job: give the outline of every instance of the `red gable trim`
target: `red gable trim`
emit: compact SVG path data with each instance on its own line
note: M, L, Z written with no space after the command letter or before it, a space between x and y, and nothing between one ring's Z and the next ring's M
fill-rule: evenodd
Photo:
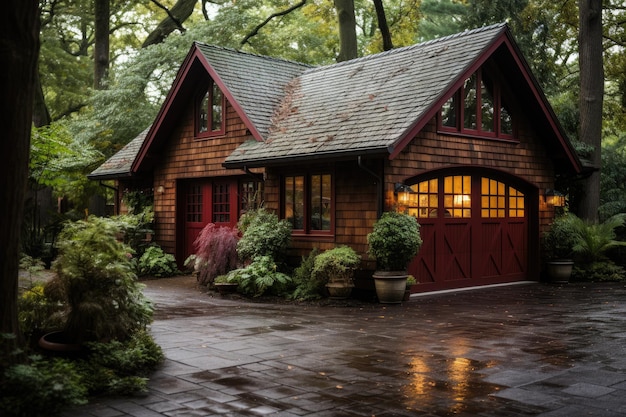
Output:
M152 147L158 145L156 138L160 135L167 125L167 118L172 117L171 113L176 106L179 105L179 100L184 100L187 104L186 97L180 97L182 88L191 76L190 74L196 62L201 64L203 68L206 72L220 88L228 101L233 107L252 135L258 141L263 141L262 136L219 76L215 70L208 62L195 43L191 49L180 68L170 90L155 119L140 149L136 158L131 167L131 172L134 173L138 171Z
M503 43L507 47L529 87L531 92L542 111L576 173L580 173L583 168L574 150L569 143L547 99L530 71L528 64L522 56L511 35L509 30L505 27L500 35L491 44L466 70L459 75L455 82L451 84L439 98L433 102L429 108L388 150L390 154L389 159L394 159L413 139L436 114L449 97L461 87L467 78L481 67Z

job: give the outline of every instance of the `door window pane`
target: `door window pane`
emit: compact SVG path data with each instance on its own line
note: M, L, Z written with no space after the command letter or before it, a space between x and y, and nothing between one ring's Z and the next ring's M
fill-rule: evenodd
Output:
M203 198L202 191L202 187L199 185L193 185L189 187L188 192L186 198L186 222L202 222Z
M512 187L509 187L509 217L524 217L525 215L524 198L524 194Z
M471 176L450 176L444 178L444 217L467 218L471 217Z
M411 186L411 191L409 199L409 204L408 213L413 216L420 218L437 217L438 201L438 179L434 178Z
M230 201L229 184L220 184L216 183L213 187L213 223L230 223Z

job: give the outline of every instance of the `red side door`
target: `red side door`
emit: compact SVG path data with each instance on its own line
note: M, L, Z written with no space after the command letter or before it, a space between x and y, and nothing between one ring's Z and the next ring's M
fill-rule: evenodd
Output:
M231 179L209 179L188 181L181 185L182 195L179 201L181 217L182 246L181 250L183 255L182 260L195 253L193 243L203 228L209 223L214 223L218 225L232 227L237 224L238 216L238 191L237 180Z

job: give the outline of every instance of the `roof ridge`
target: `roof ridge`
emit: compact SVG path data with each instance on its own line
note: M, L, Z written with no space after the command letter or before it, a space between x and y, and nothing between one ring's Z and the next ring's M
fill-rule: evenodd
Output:
M198 41L192 42L196 45L224 51L236 53L249 56L253 56L259 58L266 59L272 61L277 61L290 64L302 66L308 68L315 67L312 65L296 61L286 59L278 57L275 57L264 55L238 50L234 48L221 46L213 44L209 44L204 42Z
M309 73L321 70L325 70L331 68L336 68L341 66L354 64L388 55L400 53L414 49L421 48L450 40L467 36L509 26L506 22L499 23L481 27L449 35L415 44L389 50L356 58L350 60L322 66L314 66L310 68Z

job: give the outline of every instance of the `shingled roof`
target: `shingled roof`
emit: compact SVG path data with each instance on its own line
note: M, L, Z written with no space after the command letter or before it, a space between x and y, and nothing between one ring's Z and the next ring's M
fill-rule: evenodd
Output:
M120 150L91 173L88 176L89 179L96 179L100 180L113 179L131 176L132 174L132 165L136 158L149 130L149 127L143 131Z
M234 102L239 105L261 136L260 140L267 138L274 110L278 107L284 95L285 88L289 82L311 67L308 65L269 57L256 55L196 42L195 44L206 60L207 64L215 71L216 77L225 87L226 94L231 94Z
M114 178L149 170L160 158L160 151L180 117L179 113L194 96L198 83L208 74L219 86L254 138L245 142L225 159L224 166L228 168L257 167L322 158L344 158L350 156L370 154L386 155L393 158L436 113L447 98L504 43L508 49L507 76L513 76L519 98L524 96L543 125L574 165L579 162L540 88L520 54L506 24L497 24L328 66L316 67L195 42L183 64L164 103L151 128L129 143L129 149L125 148L91 174L91 178ZM133 151L135 158L128 167Z
M225 166L258 166L273 162L350 153L391 152L398 143L411 129L438 101L495 40L507 30L505 23L469 31L408 47L400 48L328 66L309 69L289 84L280 107L274 113L269 134L264 142L246 142L226 159Z

